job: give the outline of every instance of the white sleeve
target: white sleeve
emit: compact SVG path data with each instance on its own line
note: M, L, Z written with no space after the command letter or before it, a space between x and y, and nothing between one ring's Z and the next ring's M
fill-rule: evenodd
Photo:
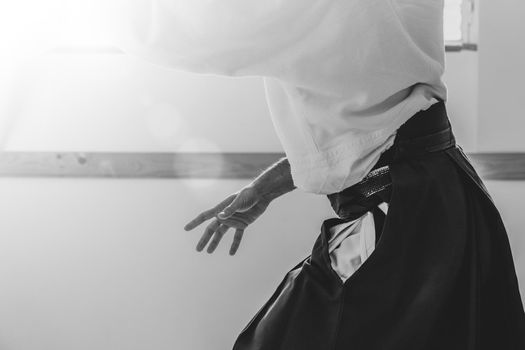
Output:
M330 0L115 0L110 11L112 24L115 30L114 43L124 51L160 65L193 72L236 76L243 75L276 76L290 68L290 63L304 53L300 48L304 42L322 21L323 15L334 2Z

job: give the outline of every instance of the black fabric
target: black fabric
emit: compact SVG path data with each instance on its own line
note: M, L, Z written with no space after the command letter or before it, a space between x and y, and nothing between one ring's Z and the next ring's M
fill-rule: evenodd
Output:
M485 187L460 147L456 146L444 104L440 102L414 116L399 130L393 147L384 154L374 168L388 165L391 182L389 189L379 193L380 199L389 202L389 209L385 218L375 208L379 200L356 204L348 199L352 192L351 188L328 196L334 210L344 216L325 220L310 255L290 270L272 295L237 338L233 350L409 350L413 349L438 350L525 350L525 317L509 243L502 220ZM378 228L376 248L372 254L344 284L331 266L328 250L329 228L351 218L354 208L361 213L364 207L372 211Z
M337 194L327 195L332 207L341 219L348 220L354 220L360 217L383 202L389 202L392 184L389 168L389 166L385 166L378 168L374 168L362 181L355 185L348 188Z

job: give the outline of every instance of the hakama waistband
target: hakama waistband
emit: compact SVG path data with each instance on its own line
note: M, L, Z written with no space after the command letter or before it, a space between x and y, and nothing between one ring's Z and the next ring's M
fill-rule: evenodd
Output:
M417 113L398 129L393 146L383 153L377 163L366 177L360 182L337 193L327 195L333 209L341 219L348 220L357 219L383 202L389 202L391 182L392 184L389 168L390 164L414 157L419 157L434 152L442 151L456 146L456 141L451 128L444 101L439 101L426 110L421 111Z

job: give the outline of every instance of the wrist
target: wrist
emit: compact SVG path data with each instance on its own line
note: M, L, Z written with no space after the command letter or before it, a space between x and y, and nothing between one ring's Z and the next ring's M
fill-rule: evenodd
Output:
M283 158L265 171L251 182L249 186L255 189L259 193L261 197L272 200L295 189L296 187L293 183L289 163L287 159Z

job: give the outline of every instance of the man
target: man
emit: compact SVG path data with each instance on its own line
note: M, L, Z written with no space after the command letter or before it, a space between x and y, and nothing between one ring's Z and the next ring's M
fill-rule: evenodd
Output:
M123 3L118 15L129 22L121 25L120 46L126 51L162 65L202 73L241 76L263 76L272 120L287 155L245 187L185 225L188 231L210 219L196 250L213 252L229 228L235 231L229 254L236 254L247 226L254 222L274 199L296 188L327 196L339 217L324 221L311 255L288 272L276 291L238 337L233 349L243 350L268 349L525 349L525 319L506 231L485 187L454 139L445 109L447 93L442 77L445 65L443 35L443 0L286 0L266 1L244 0L146 0ZM377 208L387 202L388 211Z

